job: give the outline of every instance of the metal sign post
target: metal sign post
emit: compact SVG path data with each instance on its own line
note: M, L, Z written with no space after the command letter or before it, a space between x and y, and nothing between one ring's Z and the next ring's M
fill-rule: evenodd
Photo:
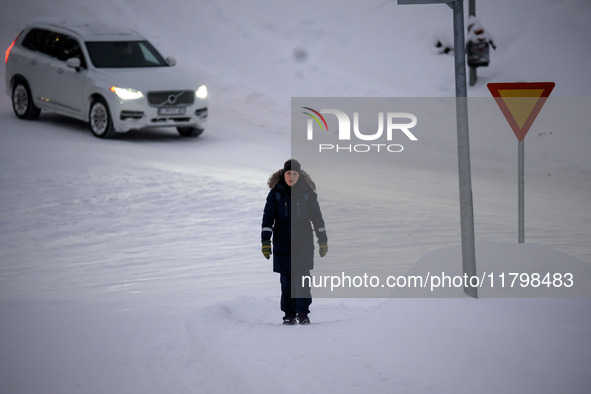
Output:
M525 190L524 183L524 141L518 141L518 243L524 243L525 235L525 218L524 209L525 201L524 194Z
M487 85L497 104L513 130L518 140L518 243L524 243L525 237L525 216L524 211L525 200L524 195L525 191L524 182L524 139L535 119L555 85L554 82L535 82L533 83L490 83Z
M453 11L454 37L455 79L456 87L456 107L457 129L458 157L460 207L462 254L463 273L468 277L476 276L474 224L471 176L467 98L465 46L464 27L463 0L398 0L398 4L447 4ZM474 298L478 298L477 287L464 286L464 292Z

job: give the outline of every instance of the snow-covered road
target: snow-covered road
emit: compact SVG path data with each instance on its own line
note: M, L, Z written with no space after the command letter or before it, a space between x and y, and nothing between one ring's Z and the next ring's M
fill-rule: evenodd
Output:
M287 132L275 133L257 126L257 119L246 120L223 104L214 105L209 130L199 139L182 139L174 131L162 130L137 132L106 141L93 138L83 123L47 113L34 122L20 121L12 115L7 96L0 98L1 155L0 227L0 290L3 301L17 300L46 301L83 300L92 302L160 306L202 305L239 295L262 296L276 293L276 278L259 252L261 212L267 192L266 179L290 154ZM319 184L320 200L332 240L351 245L368 261L383 258L392 274L401 274L427 252L459 243L459 218L454 154L444 152L454 144L437 144L439 151L432 151L428 146L390 172L397 185L394 201L373 202L379 214L373 215L372 206L342 195L323 194ZM591 258L588 242L591 211L586 209L590 193L587 184L574 187L567 171L549 176L533 171L527 183L527 240L548 245L589 262ZM474 175L476 240L516 242L516 190L511 165L504 166L476 157ZM388 226L390 246L371 247L379 229ZM333 248L325 263L338 263L345 251ZM389 206L392 214L380 217L382 206ZM345 204L350 214L342 215Z

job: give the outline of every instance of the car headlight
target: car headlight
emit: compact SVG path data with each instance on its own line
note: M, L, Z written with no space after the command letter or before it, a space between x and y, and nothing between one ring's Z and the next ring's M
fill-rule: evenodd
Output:
M197 98L204 99L206 98L208 94L207 89L205 85L201 85L196 91L195 94Z
M114 92L120 99L125 100L135 100L139 99L143 97L143 93L134 89L115 87L117 86L111 86L110 91Z

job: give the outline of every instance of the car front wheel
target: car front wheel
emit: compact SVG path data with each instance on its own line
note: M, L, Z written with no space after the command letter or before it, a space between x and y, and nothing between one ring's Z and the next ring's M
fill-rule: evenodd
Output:
M202 129L197 128L193 127L177 127L177 130L180 135L184 137L197 137L202 134L204 130Z
M99 98L93 101L90 108L89 119L89 126L94 136L101 138L109 138L113 136L115 132L109 109L107 103L103 99Z
M12 104L14 112L18 118L24 119L31 120L38 118L40 114L41 110L34 105L29 87L25 82L19 81L14 86L12 93Z

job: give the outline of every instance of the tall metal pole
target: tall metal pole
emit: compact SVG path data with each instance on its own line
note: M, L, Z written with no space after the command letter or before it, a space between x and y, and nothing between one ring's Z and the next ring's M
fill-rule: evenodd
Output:
M455 0L451 5L453 9L454 39L454 48L456 83L456 107L457 129L460 208L461 223L462 257L463 273L469 277L476 276L474 224L471 173L467 97L466 74L466 58L464 52L465 39L464 32L463 0ZM464 292L474 298L478 298L477 287L464 287Z
M518 243L524 243L525 226L524 221L524 167L524 141L518 141Z
M460 210L461 228L462 260L463 274L469 278L476 276L476 269L474 223L472 193L471 179L467 98L465 42L464 27L463 0L398 0L398 4L425 4L444 3L453 9L455 77L456 89L456 110L459 178ZM464 292L470 296L478 298L477 287L464 286Z
M477 68L475 67L469 67L469 82L470 86L474 86L476 84L477 80ZM468 12L469 16L476 16L476 6L475 1L477 0L469 0L469 10Z

